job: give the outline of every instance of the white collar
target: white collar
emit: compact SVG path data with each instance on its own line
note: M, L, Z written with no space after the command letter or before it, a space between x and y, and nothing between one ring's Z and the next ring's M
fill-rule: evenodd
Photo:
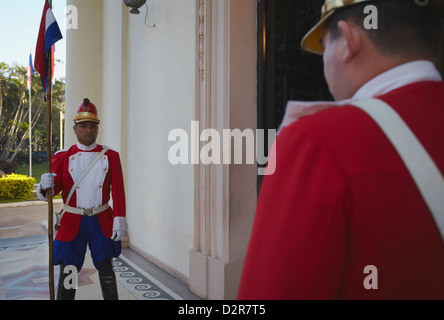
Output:
M287 126L305 116L313 114L329 108L335 107L352 103L356 100L363 99L373 98L413 83L424 81L442 81L442 77L432 62L423 60L418 60L401 65L391 69L375 77L360 88L355 94L353 98L345 100L332 102L330 101L306 102L296 101L288 101L283 121L277 133L279 134L282 129Z
M93 150L98 146L97 143L93 143L92 145L88 146L86 146L78 142L77 145L78 148L83 151L89 151Z
M391 91L413 83L425 81L442 81L442 77L432 62L424 60L418 60L404 64L391 69L375 77L360 88L355 94L352 100L370 98L382 95Z

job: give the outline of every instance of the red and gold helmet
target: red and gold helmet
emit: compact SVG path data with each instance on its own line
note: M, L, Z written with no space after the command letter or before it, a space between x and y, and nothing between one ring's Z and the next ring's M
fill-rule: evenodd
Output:
M91 103L89 99L85 98L82 103L81 103L77 109L76 115L74 119L73 119L75 123L86 122L94 122L100 124L100 121L98 117L98 114L96 106L92 103Z

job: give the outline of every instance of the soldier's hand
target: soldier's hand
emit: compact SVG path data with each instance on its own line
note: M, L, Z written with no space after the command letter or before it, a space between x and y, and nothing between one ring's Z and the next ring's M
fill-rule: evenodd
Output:
M50 173L46 173L41 176L41 183L40 183L43 190L47 190L54 187L54 177L58 174Z
M113 233L111 237L111 240L113 240L117 242L121 240L124 233L124 231L120 231L116 230L114 231L113 232Z
M114 217L113 224L113 233L111 237L112 240L116 241L116 242L121 240L127 227L126 221L125 217Z

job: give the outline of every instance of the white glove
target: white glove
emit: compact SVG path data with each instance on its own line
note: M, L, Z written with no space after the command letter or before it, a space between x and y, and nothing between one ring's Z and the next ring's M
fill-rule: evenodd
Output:
M120 241L122 239L124 232L125 231L120 231L116 230L115 232L114 230L111 238L111 240L114 240L116 242Z
M54 177L58 174L50 173L46 173L41 176L41 183L40 183L42 190L47 190L54 187Z
M115 217L113 221L113 235L112 233L111 240L117 241L116 242L121 240L127 228L126 220L125 217Z

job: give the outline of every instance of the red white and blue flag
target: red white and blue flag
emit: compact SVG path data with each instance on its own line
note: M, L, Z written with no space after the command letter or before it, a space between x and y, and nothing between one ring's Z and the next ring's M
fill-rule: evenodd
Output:
M48 77L49 66L51 62L51 70L54 70L53 63L54 65L53 53L52 58L49 62L49 50L54 50L53 45L58 41L63 38L60 30L56 20L49 6L48 0L45 0L45 5L43 11L39 32L36 48L35 59L34 65L36 70L41 74L42 84L45 94L46 92L48 82L51 83L53 73L52 71L50 77Z
M28 92L31 93L32 85L32 78L34 71L32 60L32 54L30 53L29 57L28 74L28 79L27 84L28 88Z

